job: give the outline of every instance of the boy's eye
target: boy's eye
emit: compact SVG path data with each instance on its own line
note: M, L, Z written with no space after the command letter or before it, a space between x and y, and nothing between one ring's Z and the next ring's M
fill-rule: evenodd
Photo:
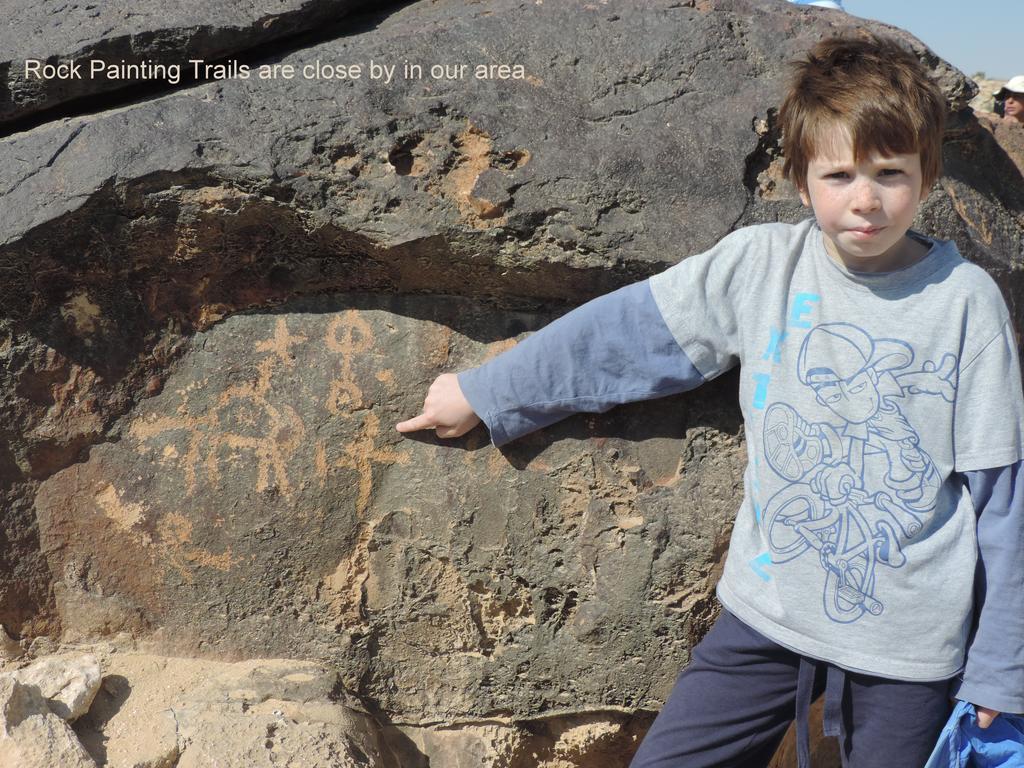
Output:
M836 171L838 172L833 172L826 175L826 178L833 179L845 179L849 177L849 173L842 171Z
M901 175L904 172L900 169L896 168L888 168L880 170L880 175L885 176Z

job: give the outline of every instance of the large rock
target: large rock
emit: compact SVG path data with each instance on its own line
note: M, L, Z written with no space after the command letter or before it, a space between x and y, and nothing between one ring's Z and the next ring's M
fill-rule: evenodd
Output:
M1015 186L1024 185L1024 124L1014 119L1003 117L990 113L982 113L977 116L981 126L992 133L998 145L1006 154L1016 167L1017 171L1016 179L1011 174L1006 181Z
M286 765L313 768L399 768L383 743L378 725L366 713L346 707L336 692L337 673L310 662L285 659L264 659L233 663L194 659L172 658L137 652L121 652L108 656L102 689L90 711L74 726L82 742L98 763L109 768L207 768L211 766L254 768Z
M273 64L361 63L360 79L229 80L161 93L97 113L55 120L0 140L0 437L0 491L3 495L0 620L17 634L80 641L125 631L150 638L164 652L222 657L299 656L336 668L340 684L389 718L413 755L458 753L456 742L525 760L523 729L552 723L546 754L556 761L622 762L715 614L713 590L741 489L744 448L733 373L695 394L573 418L497 452L479 430L454 443L395 434L393 423L415 412L432 377L483 361L577 303L663 268L745 224L807 216L782 176L776 108L785 86L785 63L827 33L882 25L781 0L708 0L566 4L496 0L487 4L416 3L369 18L350 35L274 54ZM976 86L904 33L888 30L911 43L941 82L951 107L943 176L916 222L992 270L1012 299L1019 295L1024 189L1012 161L966 106ZM431 64L469 65L460 79L430 77ZM397 67L391 82L371 78L370 62ZM424 77L405 77L404 62L424 66Z
M52 713L36 686L23 684L10 676L0 677L0 768L95 768L96 764L84 749L71 729L60 717Z
M125 627L141 615L169 651L229 655L301 655L338 664L346 687L377 701L396 719L411 722L479 716L501 710L525 717L544 707L573 711L598 705L639 706L662 694L710 617L712 572L726 545L728 521L741 478L737 417L703 397L690 397L682 414L673 401L624 409L610 419L571 422L498 453L478 430L452 447L429 438L402 441L392 424L412 410L441 366L464 367L498 352L509 333L547 318L488 310L465 300L344 296L299 299L275 313L237 313L195 336L160 390L112 427L113 440L93 447L88 458L42 481L36 499L42 547L54 573L64 574L57 591L60 626L69 639L80 639L96 628L80 604L117 599L126 609ZM662 652L649 654L652 632Z
M100 686L101 670L96 658L90 655L65 655L48 657L16 671L4 673L1 677L9 677L26 686L34 686L47 703L52 712L67 721L73 721L87 712Z

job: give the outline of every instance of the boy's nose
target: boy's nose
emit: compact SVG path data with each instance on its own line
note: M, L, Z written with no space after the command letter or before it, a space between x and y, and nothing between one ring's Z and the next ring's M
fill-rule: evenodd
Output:
M863 180L856 185L853 198L853 209L858 212L863 211L872 211L878 208L880 204L880 200L874 184L867 180Z

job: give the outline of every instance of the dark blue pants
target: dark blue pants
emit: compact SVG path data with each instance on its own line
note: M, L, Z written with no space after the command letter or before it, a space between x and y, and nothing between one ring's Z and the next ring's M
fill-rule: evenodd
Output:
M723 610L720 617L702 642L693 649L690 663L678 678L671 695L640 746L629 768L762 768L768 764L794 717L798 722L798 749L803 766L809 764L806 748L806 710L812 700L825 693L825 734L838 736L844 763L852 768L920 768L926 762L953 707L949 698L950 680L920 683L891 680L842 670L824 662L810 660L776 644Z

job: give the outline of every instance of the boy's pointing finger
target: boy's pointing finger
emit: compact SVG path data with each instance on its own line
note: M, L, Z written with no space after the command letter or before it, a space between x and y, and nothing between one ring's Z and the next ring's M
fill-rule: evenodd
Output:
M425 429L433 428L437 426L436 422L424 414L421 414L413 418L396 424L396 429L400 432L410 432Z

